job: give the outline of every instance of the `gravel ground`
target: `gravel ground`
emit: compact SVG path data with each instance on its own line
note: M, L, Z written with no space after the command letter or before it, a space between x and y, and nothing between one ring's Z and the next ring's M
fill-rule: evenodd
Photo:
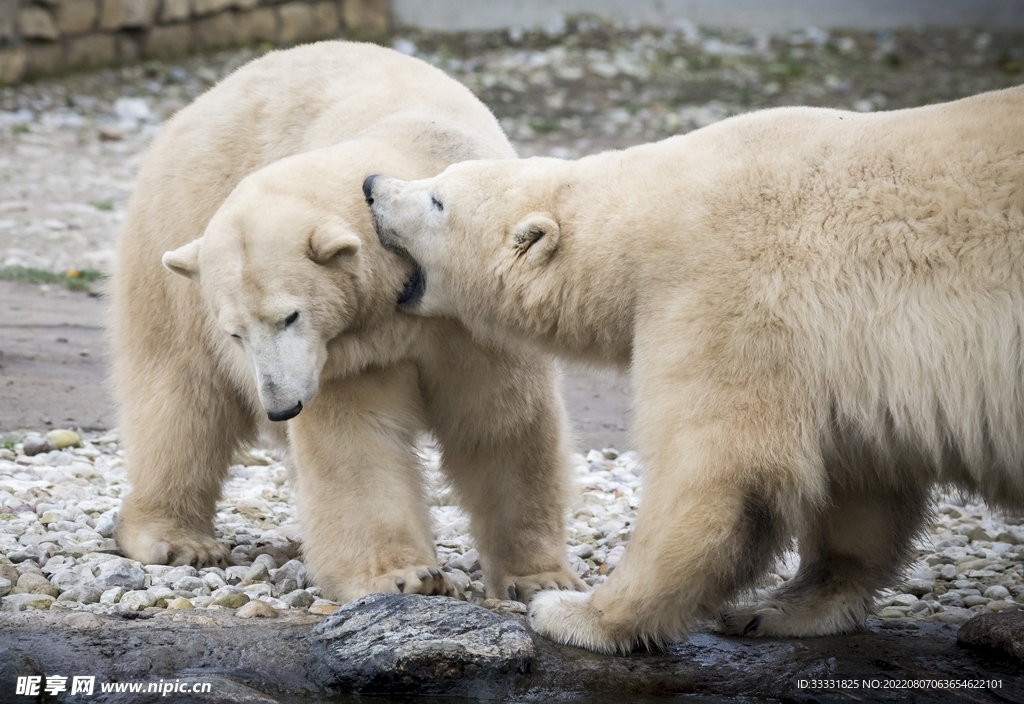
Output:
M325 614L337 609L310 581L300 560L300 536L285 468L272 454L256 449L237 456L215 520L218 538L230 545L236 565L226 569L145 565L116 556L112 534L121 497L128 489L117 432L82 437L60 429L44 437L30 436L0 454L0 612L32 609L120 613L162 609L236 609L239 617L272 616L289 609ZM934 528L916 545L919 557L899 590L884 593L879 601L880 617L962 622L978 613L1017 609L1024 599L1024 525L996 520L984 506L941 494ZM579 491L568 524L569 556L574 569L589 585L599 585L616 566L631 535L640 498L641 467L635 453L606 450L573 456L575 481ZM468 519L455 503L439 472L439 454L427 444L421 451L438 548L438 560L465 600L484 600L478 555L468 535ZM796 560L789 554L763 584L768 588L791 576ZM78 446L48 449L77 441Z
M964 30L882 33L804 31L782 36L708 31L684 25L667 32L617 25L592 18L557 20L534 32L445 34L412 31L393 38L392 46L436 64L467 85L493 109L521 154L572 157L684 133L734 114L772 106L804 104L868 111L937 102L1023 82L1024 36ZM271 615L287 608L327 613L336 608L308 580L299 558L298 528L283 465L259 449L246 454L232 470L216 521L218 537L232 545L237 566L225 570L141 565L111 554L114 516L127 486L117 433L83 435L81 446L49 451L33 436L0 451L0 610L42 609L135 612L165 608L236 609L239 616ZM145 149L163 120L259 51L243 50L169 63L153 62L127 68L75 75L0 90L0 267L29 267L54 272L112 269L113 246ZM899 590L881 595L880 616L960 622L979 612L1015 609L1024 601L1024 526L957 496L937 495L936 522L918 546L919 557ZM586 582L597 585L620 559L635 519L641 470L635 454L596 450L574 457L580 494L568 526L571 561ZM482 597L478 560L467 535L467 521L438 478L436 451L423 449L438 540L438 558L467 599ZM789 555L764 586L780 582L792 574L794 559Z

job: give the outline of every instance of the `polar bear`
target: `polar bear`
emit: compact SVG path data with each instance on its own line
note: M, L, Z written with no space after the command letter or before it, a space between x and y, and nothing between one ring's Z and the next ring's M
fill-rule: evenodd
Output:
M789 541L797 537L801 561L797 576L776 591L720 618L728 633L800 637L861 629L877 591L895 581L927 516L930 486L953 484L1002 507L1024 509L1024 86L939 105L873 115L809 108L776 109L736 117L681 137L570 161L538 157L518 162L482 161L453 165L437 177L410 182L372 176L363 184L382 242L421 268L419 293L402 307L419 314L458 316L475 334L498 340L531 340L568 357L630 367L636 387L636 434L645 462L642 506L633 538L617 570L592 594L546 592L532 599L530 619L536 631L562 642L610 653L680 635L697 619L718 617L762 576Z
M255 438L260 418L286 423L295 466L305 560L327 596L344 601L375 591L450 593L453 587L438 567L415 449L419 433L432 430L442 447L444 469L468 512L490 595L525 599L544 587L583 588L565 560L564 533L568 455L566 424L552 359L532 351L476 343L457 322L416 318L395 309L409 265L381 248L358 187L368 173L385 167L413 179L435 174L454 161L472 157L513 158L514 153L490 112L461 85L423 62L373 45L327 42L267 55L243 67L177 115L156 139L142 171L121 239L113 293L113 373L132 489L122 506L116 538L124 553L145 563L212 565L228 561L228 549L216 540L212 517L233 451Z

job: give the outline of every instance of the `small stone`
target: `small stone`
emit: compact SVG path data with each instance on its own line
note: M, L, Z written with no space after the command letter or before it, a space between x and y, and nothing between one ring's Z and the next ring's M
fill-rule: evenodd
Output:
M964 608L954 607L950 607L931 616L930 619L936 621L946 623L964 623L975 616L974 612Z
M63 624L68 627L80 629L88 629L99 628L103 626L103 620L95 614L87 612L78 612L70 614L63 619Z
M90 604L99 603L103 593L100 588L89 584L82 584L75 586L61 594L58 598L59 601L74 601L83 604Z
M479 552L475 549L471 549L464 554L448 562L446 566L450 569L458 569L469 574L481 569Z
M61 450L70 447L77 447L81 446L81 439L78 434L70 430L64 429L55 429L45 433L44 438L50 442L54 449Z
M100 603L110 605L118 603L122 597L127 591L124 587L113 587L102 592L100 599Z
M157 599L147 591L141 590L133 590L125 593L119 600L119 606L122 610L129 611L139 611L156 604Z
M962 608L964 605L963 597L959 594L955 592L949 592L939 597L939 604L945 607Z
M242 588L234 585L228 585L213 591L211 596L215 599L231 594L243 593Z
M244 593L240 592L228 594L215 598L211 605L232 609L236 609L247 604L250 600L249 596Z
M965 534L972 541L992 541L992 538L986 530L980 526L977 526Z
M164 584L152 587L146 590L155 600L153 606L161 608L166 608L168 602L178 596L174 591Z
M298 589L298 585L294 579L287 578L277 583L277 585L279 594L287 594Z
M170 584L175 584L180 580L186 578L198 578L198 572L195 568L189 565L182 565L172 568L160 575L159 580Z
M179 592L188 592L193 596L202 594L203 595L209 594L212 591L205 580L198 577L184 577L173 583L173 588Z
M307 571L304 565L298 560L290 560L286 562L271 575L271 581L276 584L280 584L284 579L291 579L295 581L298 588L303 588L307 586Z
M963 602L966 607L970 607L989 604L990 599L980 595L971 595L963 598Z
M584 560L594 556L594 548L590 545L585 543L569 549L569 553L574 555Z
M43 575L37 573L29 572L21 575L17 583L17 587L26 593L45 594L56 598L59 594L59 590L51 584L47 578Z
M193 610L195 607L189 599L182 597L178 597L171 600L167 603L167 608L171 610Z
M308 592L304 590L295 590L282 596L281 600L291 608L300 609L306 609L315 603L316 599Z
M23 444L23 453L27 456L34 456L51 451L54 449L50 442L39 436L29 436L24 439Z
M983 592L983 596L989 599L1004 599L1010 595L1009 589L1001 585L994 585L989 587Z
M240 618L277 618L279 612L274 607L258 599L254 599L238 608L236 616Z
M930 592L934 586L934 582L929 580L921 579L907 579L902 587L905 592L918 598Z
M1008 544L1012 546L1016 546L1021 544L1021 541L1015 534L1005 531L998 534L995 539L997 541Z
M253 564L246 573L243 581L247 581L251 582L256 581L261 582L269 579L270 575L269 570L264 562L256 561Z
M258 599L271 606L279 611L286 611L291 608L288 604L279 599L267 596L263 596Z
M226 581L219 575L211 572L202 576L202 580L211 591L213 591L227 585Z
M144 588L146 576L145 572L137 562L123 558L116 558L105 562L100 567L99 574L95 581L97 585L107 588L118 586L123 587L128 590L140 590Z
M117 525L118 513L117 509L112 509L103 513L96 521L94 531L105 538L113 538L115 529Z
M322 615L331 615L341 607L332 601L321 599L317 599L313 604L309 606L308 611L313 614Z
M605 564L609 571L616 567L621 559L625 552L625 546L620 545L610 549L607 556L605 559Z
M229 585L236 584L244 580L249 568L249 567L241 565L233 565L225 569L226 576L225 580Z
M958 574L957 568L953 565L948 564L939 569L939 577L944 580L949 581L955 580Z
M890 606L903 607L909 607L916 603L919 599L915 596L910 594L898 594L886 599L886 603Z
M0 576L0 597L5 596L10 593L13 587L13 584L11 580Z
M458 592L463 592L470 588L471 580L470 576L460 569L447 569L446 565L446 573Z
M105 124L99 126L97 131L99 139L102 141L121 141L124 137L124 133L122 129L115 124Z
M884 608L878 613L878 617L883 619L900 618L905 618L907 615L907 609L903 608L889 606Z
M986 609L991 612L999 612L1009 610L1017 610L1018 606L1016 603L1003 600L993 600L986 604Z
M13 594L3 597L0 601L0 611L6 611L49 610L52 604L57 600L52 596L41 594Z

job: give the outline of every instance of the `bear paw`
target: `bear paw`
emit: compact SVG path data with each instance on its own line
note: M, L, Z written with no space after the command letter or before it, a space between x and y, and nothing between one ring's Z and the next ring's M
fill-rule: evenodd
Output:
M211 566L226 567L233 564L229 549L212 536L199 533L191 533L174 529L161 531L141 530L133 530L128 526L119 526L117 533L117 541L125 555L144 564L161 564L174 566L190 565L198 569Z
M767 603L746 606L721 615L718 620L719 631L727 635L755 637L808 637L858 632L865 628L869 607L854 600L843 600L836 604L821 599L821 603L804 605Z
M587 585L574 573L566 568L557 571L543 572L521 576L508 576L504 579L501 591L497 596L502 599L506 598L528 603L534 595L543 590L566 590L580 592L588 591Z
M623 640L614 636L600 623L601 612L591 604L591 594L578 592L556 591L542 591L533 598L529 606L529 624L536 632L557 642L609 654L628 652L632 646L632 639Z
M452 596L456 595L454 586L448 577L437 566L421 565L398 570L394 570L372 579L365 593L377 593L384 592L414 594Z

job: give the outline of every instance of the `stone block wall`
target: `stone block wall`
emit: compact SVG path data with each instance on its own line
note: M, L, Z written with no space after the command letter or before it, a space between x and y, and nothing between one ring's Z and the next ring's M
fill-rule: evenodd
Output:
M283 46L339 36L371 37L383 34L388 28L389 0L0 0L0 84L16 82L24 78L65 70L130 62L145 58L167 58L193 52L259 43Z

